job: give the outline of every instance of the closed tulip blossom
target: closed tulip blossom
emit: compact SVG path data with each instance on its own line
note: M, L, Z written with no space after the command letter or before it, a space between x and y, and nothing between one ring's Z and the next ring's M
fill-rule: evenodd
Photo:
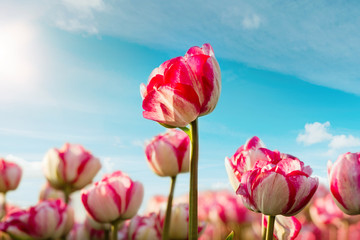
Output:
M314 194L318 186L318 179L310 176L312 172L311 168L307 166L297 158L287 154L283 154L277 151L273 151L263 148L258 148L261 152L260 157L256 159L255 164L251 167L253 159L251 159L251 166L247 159L242 163L231 165L235 168L229 174L239 174L235 176L240 182L237 192L241 197L245 206L249 209L255 212L260 212L266 215L273 216L279 215L292 216L301 211L310 200ZM242 161L240 157L238 161Z
M187 134L181 130L173 129L169 129L166 133L158 135L151 140L146 146L145 151L148 163L150 167L157 175L162 176L176 176L178 173L187 172L189 171L190 149L190 140Z
M161 238L161 232L159 220L158 216L154 213L152 213L146 216L135 216L131 221L128 228L128 238L126 239L133 240L160 240Z
M93 156L90 152L85 149L80 145L67 143L60 149L53 148L49 150L46 154L44 158L44 170L45 176L52 187L66 191L68 194L74 191L81 189L90 183L100 169L101 165L99 159Z
M19 239L56 239L66 235L71 230L74 223L74 214L73 209L65 204L62 200L58 199L59 200L52 200L39 202L38 204L26 210L20 210L11 212L0 225L0 230L1 230L9 234L12 238Z
M339 156L333 166L329 160L328 167L328 174L330 185L330 190L338 207L346 214L353 215L360 214L360 161L360 153L352 153L348 152Z
M13 162L8 161L2 158L0 158L0 192L5 193L11 190L15 190L18 186L21 179L22 174L22 170L20 166Z
M141 83L140 89L143 100L143 116L148 119L156 121L163 124L175 127L184 127L197 118L213 111L218 101L221 87L221 80L220 69L212 48L210 44L205 44L201 47L193 47L188 50L184 57L178 57L168 60L152 71L149 77L147 86Z
M82 201L88 213L97 221L101 223L112 223L132 218L137 212L142 202L144 192L143 185L139 182L132 181L127 174L120 171L117 171L111 174L105 175L101 181L95 183L91 188L82 191Z

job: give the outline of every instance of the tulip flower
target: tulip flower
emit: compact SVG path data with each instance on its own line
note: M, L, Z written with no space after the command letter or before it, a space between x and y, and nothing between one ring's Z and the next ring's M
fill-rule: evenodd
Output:
M47 181L42 187L39 194L39 199L40 201L52 199L61 199L65 201L65 195L63 191L55 189L56 188L51 187L51 186Z
M44 157L44 170L45 176L52 187L59 189L64 191L66 196L66 202L68 202L68 195L77 190L81 189L90 183L100 169L101 165L99 159L93 156L90 152L86 150L80 145L66 143L61 149L54 148L49 150Z
M22 174L22 170L18 164L14 163L6 160L2 158L0 158L0 192L2 193L6 193L7 191L14 190L18 187Z
M293 156L264 148L251 147L250 149L254 149L256 154L250 154L249 158L239 157L235 157L241 154L242 150L236 152L235 156L230 159L226 158L225 163L230 179L235 179L240 182L236 193L241 197L244 204L247 208L255 212L260 212L269 216L269 226L274 225L275 215L293 216L302 210L310 200L314 194L318 186L318 179L310 176L312 172L311 168ZM243 150L250 148L245 145ZM273 233L267 233L267 237L271 234Z
M150 167L157 175L162 176L168 176L172 177L177 175L178 173L189 172L190 150L190 140L187 134L180 130L173 129L169 129L166 133L158 135L151 140L145 147L145 151L148 163Z
M131 221L128 228L128 239L131 240L144 240L148 239L155 240L160 240L161 238L161 233L159 220L157 214L153 213L152 213L147 216L135 216Z
M335 163L332 165L330 161L328 163L328 174L330 185L330 190L338 207L346 214L353 215L360 214L360 180L360 153L352 153L348 152L339 156Z
M301 223L294 217L290 217L278 216L275 221L274 228L274 237L277 239L286 239L291 240L296 239L302 227ZM263 217L263 219L265 227L267 227L267 221L266 217Z
M143 185L139 182L135 182L130 179L128 175L120 171L117 171L111 174L105 175L101 181L95 183L91 188L82 191L82 201L85 208L89 214L91 216L97 221L101 223L111 223L113 227L113 239L116 239L115 233L117 230L118 223L123 220L129 219L135 216L142 202L144 192Z
M220 69L210 44L205 44L201 47L193 47L188 50L184 57L177 57L167 61L162 64L151 73L148 81L148 85L141 84L141 93L143 100L144 117L158 122L167 125L175 127L185 127L190 123L200 116L206 115L214 110L220 95L221 83Z
M48 239L50 238L55 239L66 235L71 230L74 223L74 214L73 209L65 204L61 199L55 200L43 201L32 207L27 210L22 210L14 211L7 215L4 221L0 226L0 230L1 230L9 234L12 238L19 239Z

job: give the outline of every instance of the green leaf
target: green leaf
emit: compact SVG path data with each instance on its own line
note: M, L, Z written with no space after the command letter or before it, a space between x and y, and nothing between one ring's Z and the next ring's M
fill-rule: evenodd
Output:
M233 240L234 236L234 232L232 231L226 238L225 240Z

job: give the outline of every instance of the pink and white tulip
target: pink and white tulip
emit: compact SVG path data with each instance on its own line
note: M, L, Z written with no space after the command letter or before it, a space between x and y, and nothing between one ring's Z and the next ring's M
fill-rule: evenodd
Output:
M264 152L265 145L258 137L254 136L238 149L234 155L230 158L226 157L225 160L225 167L231 184L235 192L237 190L241 181L241 176L247 171L251 170L254 166L257 161L262 160L266 160L266 156Z
M233 168L230 174L235 174L236 178L240 183L236 193L241 196L244 205L250 210L272 216L279 215L292 216L301 211L310 200L314 194L318 186L318 179L310 176L312 172L311 168L307 166L297 158L287 154L282 154L277 151L273 151L263 148L257 148L262 154L254 154L259 157L254 160L250 157L250 161L239 158L240 164L235 160L231 166Z
M329 160L328 165L328 174L330 185L330 190L338 207L346 214L353 215L360 214L360 153L352 153L348 152L339 156L335 163L333 165Z
M11 190L15 190L18 186L21 179L22 174L22 170L20 166L13 162L8 161L2 158L0 158L0 192L5 193Z
M14 238L18 239L48 239L50 238L55 239L66 235L71 230L74 223L74 213L73 209L67 206L61 199L55 200L43 201L32 207L27 210L22 210L14 211L7 215L4 221L1 225L0 230L4 231Z
M46 154L44 158L44 170L45 176L51 185L53 187L57 189L70 189L70 193L71 192L81 189L90 183L100 169L101 165L99 159L93 156L90 152L85 149L80 145L67 143L60 149L53 148L49 150Z
M286 217L279 215L280 216L276 216L275 221L274 228L274 232L273 234L276 239L284 239L291 240L296 239L302 227L301 223L294 217ZM267 218L263 215L264 226L267 227Z
M175 127L184 127L197 118L213 111L218 101L221 87L221 78L220 69L212 48L210 44L204 44L201 48L196 46L189 49L184 57L178 57L168 60L152 71L148 80L148 85L141 84L140 88L143 101L143 116L148 119L156 121L163 124Z
M175 176L179 173L188 172L189 170L190 152L190 140L188 136L184 131L175 129L168 129L166 133L155 136L146 146L145 151L148 163L150 167L157 175L162 176Z
M82 191L82 201L88 213L97 221L103 223L112 223L121 220L129 219L135 216L142 202L144 192L143 185L139 182L132 181L128 175L120 171L115 172L104 176L103 179L96 183L88 189Z
M128 228L128 240L144 240L148 239L155 240L160 240L161 238L161 232L159 220L157 214L153 213L152 213L147 216L135 216L131 221Z

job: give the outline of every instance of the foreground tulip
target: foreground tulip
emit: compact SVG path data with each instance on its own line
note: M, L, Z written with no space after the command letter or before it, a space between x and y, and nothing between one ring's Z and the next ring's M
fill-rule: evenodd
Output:
M0 230L8 233L13 239L48 239L50 238L55 239L66 235L71 230L74 223L74 214L73 209L67 206L62 200L58 199L59 200L52 200L39 202L36 206L31 207L27 210L20 210L12 212L6 217L4 222L0 226Z
M144 192L143 185L139 182L135 182L130 179L128 175L119 171L117 171L109 175L105 175L101 181L97 182L89 189L83 190L82 195L82 201L88 213L97 221L103 223L111 223L113 227L113 239L116 239L117 227L119 222L131 218L136 215L142 201Z
M328 173L330 185L330 190L338 207L346 214L353 215L360 214L360 153L349 153L349 152L339 156L333 166L329 160L328 167Z
M255 159L249 158L233 157L232 160L225 159L225 164L229 174L229 178L239 181L239 186L236 192L240 195L245 206L249 209L255 212L259 212L269 216L269 225L273 226L276 215L293 216L302 210L310 200L314 194L318 186L318 179L310 176L313 170L308 166L304 166L304 163L295 157L287 154L283 154L277 151L273 151L260 147L255 147L259 144L254 144L255 148L249 148L255 150L256 154L253 154ZM266 234L272 239L272 230ZM246 145L243 148L245 151L248 147ZM243 151L240 149L235 155Z
M188 50L184 57L179 57L166 61L153 71L150 75L147 86L141 84L141 93L143 100L143 116L148 119L156 121L163 124L175 127L184 127L200 116L205 115L213 111L219 98L221 85L220 69L215 57L213 50L210 44L205 44L201 47L193 47Z
M61 149L54 148L49 150L44 157L44 170L45 176L52 187L63 190L67 198L70 193L83 188L90 183L101 167L99 159L93 156L90 152L86 150L80 145L66 143Z
M151 140L146 146L145 151L148 163L150 167L157 175L162 176L176 176L178 173L187 172L189 171L190 151L190 140L187 134L180 130L173 129L169 129L165 134L158 135Z

